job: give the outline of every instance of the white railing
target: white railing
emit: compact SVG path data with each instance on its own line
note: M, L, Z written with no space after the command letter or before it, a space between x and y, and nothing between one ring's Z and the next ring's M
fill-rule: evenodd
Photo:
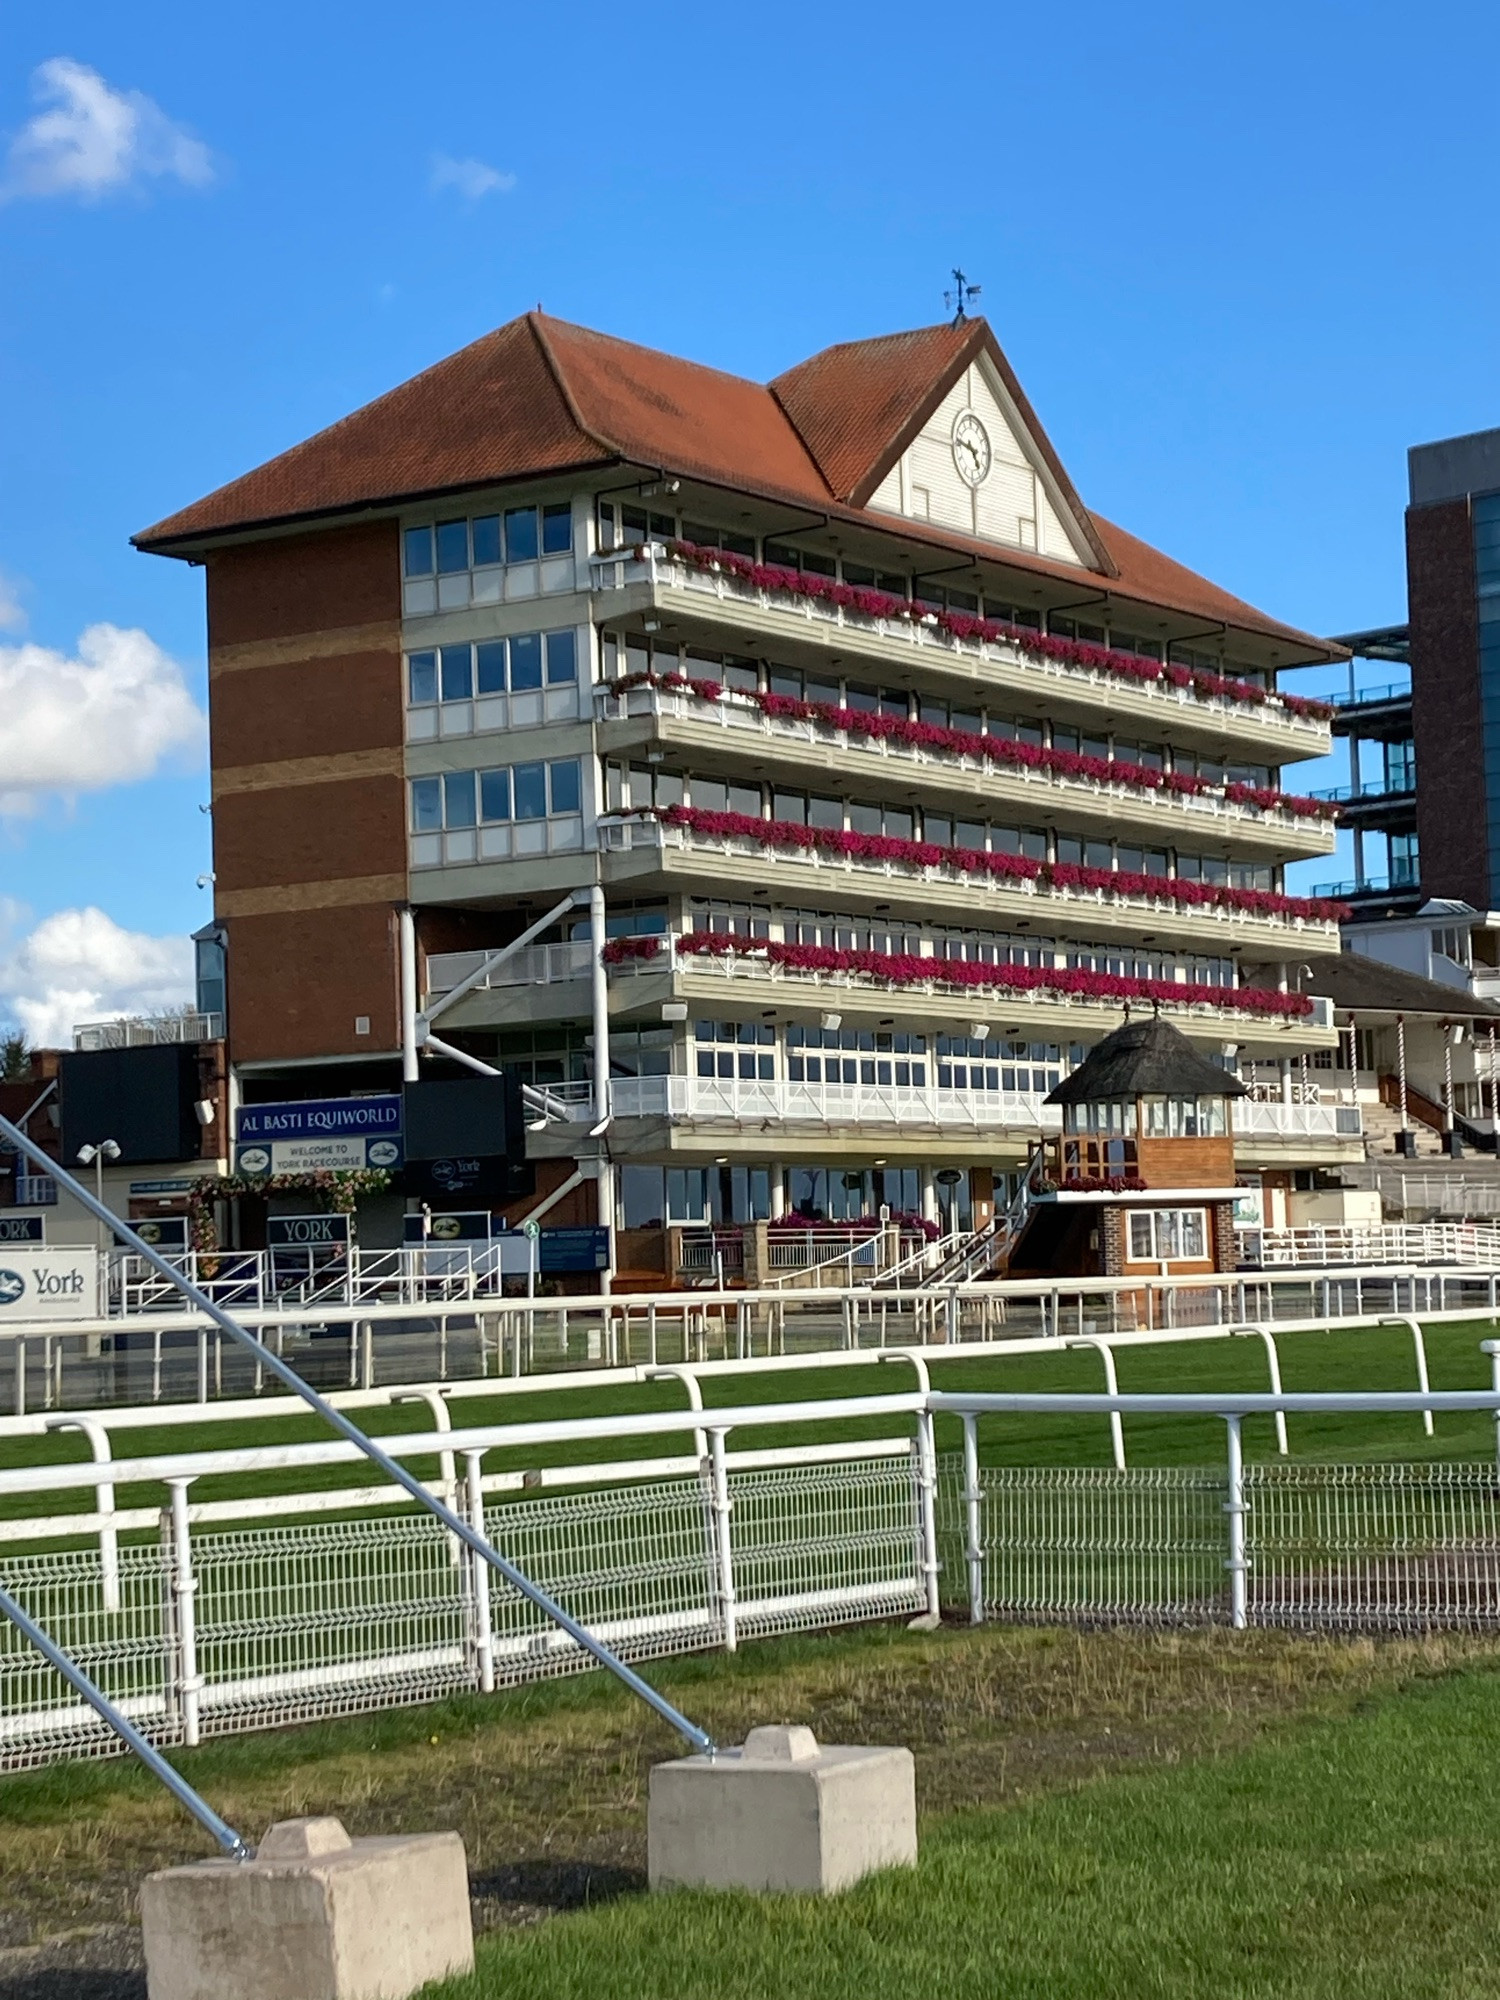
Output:
M1228 823L1241 835L1270 837L1280 845L1305 846L1313 856L1333 852L1337 831L1331 822L1260 809L1213 794L1146 790L1123 780L1113 783L906 741L899 738L850 732L824 722L769 715L750 697L728 688L715 703L678 689L638 686L620 691L605 683L595 687L596 709L601 722L646 718L680 720L733 736L765 739L768 751L778 742L805 744L821 753L831 747L964 782L971 798L976 780L992 793L1051 794L1090 801L1104 814L1137 813L1160 825L1164 816L1205 831Z
M1233 1100L1231 1107L1232 1129L1239 1136L1317 1139L1359 1138L1364 1130L1360 1106L1312 1102L1269 1102L1253 1098Z
M92 1051L176 1043L192 1043L223 1038L224 1023L222 1014L188 1011L158 1016L122 1017L105 1021L74 1025L74 1051Z
M889 641L908 657L914 650L948 657L970 674L976 660L994 670L997 680L1036 685L1038 679L1073 688L1088 687L1104 705L1116 708L1137 698L1160 711L1185 709L1243 734L1269 730L1302 747L1285 754L1302 757L1326 754L1332 741L1328 722L1294 714L1275 697L1256 707L1219 696L1204 697L1161 680L1134 682L1093 668L1022 651L1014 643L953 638L933 620L881 619L819 599L806 599L764 589L722 571L711 573L667 556L660 545L650 544L639 559L633 549L602 553L591 559L592 587L600 591L643 585L682 591L701 599L722 601L735 608L748 605L798 624L843 628L865 640Z
M389 1510L409 1503L399 1488L296 1490L233 1500L114 1510L62 1515L51 1498L30 1521L32 1543L97 1536L97 1548L22 1554L0 1564L0 1581L152 1740L192 1744L204 1737L534 1680L590 1666L583 1649L513 1591L497 1589L436 1522ZM517 1442L517 1427L426 1434L420 1454L405 1439L386 1441L404 1457L440 1455L435 1491L622 1656L638 1658L735 1645L740 1638L930 1610L936 1573L931 1452L916 1453L909 1432L919 1398L902 1396L753 1411L672 1412L645 1423L646 1435L683 1434L693 1452L537 1470L485 1471L485 1455ZM39 1763L61 1754L110 1754L122 1746L13 1630L0 1629L0 1769ZM321 1444L119 1462L112 1474L169 1494L206 1473L291 1474L295 1489L353 1450ZM728 1434L801 1415L823 1423L842 1413L893 1421L901 1435L866 1441L726 1453ZM640 1434L640 1424L602 1419L519 1427L530 1449ZM43 1467L0 1477L11 1504L96 1484L97 1466L77 1480ZM585 1489L497 1506L494 1498L544 1486ZM695 1431L715 1439L701 1461ZM120 1541L155 1529L154 1541Z
M1487 1270L1500 1266L1500 1226L1480 1223L1332 1225L1278 1230L1239 1231L1242 1258L1262 1266L1299 1265L1316 1268L1338 1265L1406 1263L1423 1264L1446 1263Z
M1482 1180L1459 1176L1403 1174L1389 1177L1399 1183L1401 1207L1408 1214L1425 1210L1451 1217L1500 1217L1500 1177Z
M487 1299L499 1293L506 1259L500 1241L373 1250L354 1247L345 1255L330 1260L323 1251L308 1249L190 1252L170 1257L172 1265L216 1303L237 1310L355 1307L383 1304L429 1305L444 1302ZM106 1281L110 1312L123 1317L187 1309L179 1292L140 1258L118 1250L108 1253Z
M528 946L488 969L472 990L551 984L588 979L593 948L588 940ZM480 950L429 955L426 961L429 998L445 994L480 970L494 954Z
M776 849L737 835L710 834L685 825L622 815L598 820L599 843L605 852L680 851L712 858L718 868L730 861L741 880L745 866L776 871L806 868L826 878L851 877L959 890L1004 910L1007 898L1018 898L1031 916L1042 905L1054 905L1072 921L1076 913L1113 911L1160 924L1189 924L1197 931L1216 930L1245 936L1255 927L1268 943L1283 938L1288 930L1318 939L1325 948L1333 950L1338 928L1330 921L1298 915L1263 915L1213 904L1184 904L1167 897L1129 895L1117 899L1101 889L1056 885L1042 888L1032 877L1001 878L968 874L939 865L876 859L813 848Z
M1397 1448L1434 1417L1500 1410L1495 1391L1369 1393L931 1394L917 1369L917 1392L436 1430L384 1440L399 1457L435 1459L440 1493L619 1653L638 1658L737 1645L739 1638L963 1606L974 1624L993 1618L1410 1631L1500 1628L1500 1487L1494 1463L1245 1461L1244 1420L1281 1415L1284 1455L1307 1416L1362 1414L1389 1420ZM0 1562L0 1582L152 1739L172 1743L535 1680L587 1666L582 1649L510 1590L496 1590L437 1523L407 1514L408 1497L388 1484L360 1491L335 1482L356 1448L340 1440L0 1470L5 1540L32 1548ZM1225 1459L1198 1467L987 1466L980 1427L1034 1417L1222 1421ZM0 1629L0 1769L121 1747L13 1630ZM894 1435L744 1450L743 1432L786 1425L800 1432L882 1422ZM193 1502L195 1481L254 1478L257 1495ZM959 1421L963 1456L937 1458L933 1424ZM679 1446L629 1461L606 1454L632 1438ZM115 1481L143 1502L174 1495L174 1505L114 1508ZM59 1496L93 1492L91 1512L61 1512ZM581 1443L604 1448L591 1464L570 1463Z
M682 1119L775 1119L789 1122L844 1123L894 1123L969 1129L1060 1130L1060 1112L1044 1105L1041 1093L942 1090L934 1087L812 1083L787 1080L657 1076L614 1078L611 1089L611 1107L616 1118L667 1117ZM575 1112L579 1119L592 1115L584 1105Z

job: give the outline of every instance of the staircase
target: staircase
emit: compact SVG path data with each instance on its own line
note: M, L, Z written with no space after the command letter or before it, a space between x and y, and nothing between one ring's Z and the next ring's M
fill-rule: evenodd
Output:
M1371 1160L1402 1157L1396 1153L1396 1135L1402 1128L1399 1108L1382 1103L1362 1105L1367 1158ZM1421 1122L1409 1111L1407 1130L1415 1134L1417 1159L1444 1158L1440 1132Z
M1006 1209L997 1212L986 1228L969 1236L935 1268L922 1274L916 1285L920 1289L944 1287L969 1282L979 1282L1001 1274L1026 1227L1041 1182L1046 1150L1041 1143L1033 1148L1014 1197Z

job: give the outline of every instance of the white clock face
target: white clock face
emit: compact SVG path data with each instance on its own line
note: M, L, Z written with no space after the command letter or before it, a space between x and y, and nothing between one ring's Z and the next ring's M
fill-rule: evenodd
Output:
M989 438L979 418L971 411L964 411L956 419L952 434L952 453L957 470L966 483L973 487L980 485L987 476L991 463L991 448Z

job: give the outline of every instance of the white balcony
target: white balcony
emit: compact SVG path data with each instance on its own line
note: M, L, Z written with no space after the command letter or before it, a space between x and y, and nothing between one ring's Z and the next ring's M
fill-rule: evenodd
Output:
M664 721L687 748L724 742L735 754L774 755L777 745L814 752L811 762L826 772L829 751L838 755L838 769L870 783L878 772L902 786L921 775L934 785L962 792L971 810L977 796L1036 813L1066 804L1080 819L1110 825L1138 821L1162 841L1190 836L1225 838L1272 853L1313 857L1333 852L1338 834L1334 824L1238 803L1216 794L1187 794L1098 781L839 729L820 722L768 716L751 698L730 689L715 703L680 690L645 686L615 692L607 683L594 689L599 722Z
M973 918L977 910L998 924L1020 919L1083 937L1101 931L1138 940L1144 927L1173 942L1195 941L1199 948L1217 953L1233 945L1251 947L1277 959L1295 948L1332 953L1338 950L1338 930L1334 922L1297 915L1262 914L1215 905L1182 903L1165 895L1117 895L1099 888L1044 886L1033 879L964 874L956 867L846 855L815 848L773 848L739 835L721 835L645 817L609 816L597 822L604 853L642 858L658 853L663 871L688 876L698 884L776 879L790 901L800 901L853 891L885 896L904 889L907 903L946 917Z
M1263 743L1276 763L1326 755L1333 741L1328 723L1294 713L1274 697L1260 706L1197 693L1160 681L1134 681L1096 669L1025 652L1011 643L954 638L933 621L885 620L822 600L763 589L724 572L712 573L667 556L658 544L638 557L633 549L598 555L590 563L593 589L601 594L635 588L660 605L677 600L689 614L696 605L703 614L742 630L747 607L765 614L765 626L832 648L857 643L863 652L904 666L915 654L930 655L933 665L956 668L971 679L978 663L997 686L1031 694L1050 682L1065 698L1152 723L1177 735L1187 731L1231 736L1242 744Z
M1039 1093L940 1090L934 1087L830 1084L768 1079L650 1076L614 1078L611 1088L611 1111L616 1118L669 1118L674 1120L757 1121L843 1126L859 1124L938 1127L950 1130L1024 1131L1032 1136L1060 1130L1060 1111L1044 1106ZM578 1120L592 1116L592 1105L579 1102L569 1113Z

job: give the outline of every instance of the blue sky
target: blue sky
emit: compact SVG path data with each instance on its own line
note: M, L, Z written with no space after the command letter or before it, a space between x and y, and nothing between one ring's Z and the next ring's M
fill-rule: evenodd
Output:
M954 262L983 283L983 304L1087 503L1282 618L1324 632L1402 617L1405 450L1412 442L1499 423L1495 154L1487 116L1500 16L1477 5L1279 4L1236 10L1078 0L1065 12L953 5L928 18L873 0L785 17L736 11L338 6L206 10L159 4L12 12L0 58L0 579L0 911L0 1007L33 1022L152 999L181 980L182 936L209 913L203 752L201 577L129 549L127 536L530 305L762 378L826 343L936 319Z

